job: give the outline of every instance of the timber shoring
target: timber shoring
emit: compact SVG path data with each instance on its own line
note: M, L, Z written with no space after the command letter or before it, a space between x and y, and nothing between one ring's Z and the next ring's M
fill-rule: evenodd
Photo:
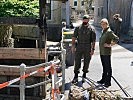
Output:
M0 24L20 24L33 25L38 24L38 22L39 20L35 18L23 17L0 17Z

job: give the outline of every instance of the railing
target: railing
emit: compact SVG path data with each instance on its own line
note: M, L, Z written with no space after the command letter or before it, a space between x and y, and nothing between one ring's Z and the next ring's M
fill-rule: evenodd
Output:
M33 66L29 67L26 67L26 65L22 63L20 66L21 67L17 66L13 66L1 65L1 67L8 68L18 68L20 69L20 77L14 79L0 84L0 89L7 87L14 87L19 88L20 92L20 100L25 100L25 88L31 88L35 87L51 82L51 80L44 81L33 85L27 86L25 84L25 79L37 73L43 72L48 73L46 72L50 72L52 76L52 92L51 90L52 96L51 94L52 100L62 100L64 99L64 95L62 94L61 93L59 89L59 83L62 82L62 93L64 92L65 74L65 56L66 52L64 48L62 51L55 51L63 54L62 57L62 63L61 61L62 67L62 76L60 79L57 75L56 71L55 66L60 63L60 60L52 61L48 62ZM38 69L30 73L26 74L25 75L26 69L30 69L32 68L38 68ZM20 84L18 85L11 85L16 82L19 81L20 81Z

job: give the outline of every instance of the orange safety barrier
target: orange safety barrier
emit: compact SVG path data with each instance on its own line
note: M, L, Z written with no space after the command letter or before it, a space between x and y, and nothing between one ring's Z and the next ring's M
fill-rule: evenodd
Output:
M39 72L48 71L46 68L41 67L40 69L39 67L39 69L28 74L26 74L22 76L15 79L11 80L7 82L1 83L0 85L0 89L4 88L16 82L22 80L20 79L24 79L30 76ZM49 68L51 73L53 73L54 67L53 69L53 65L51 65L50 68ZM45 72L47 74L50 72ZM45 71L45 69L46 69L46 70Z
M5 82L5 83L0 84L0 89L1 89L8 86L9 84L9 82Z
M44 68L45 67L41 67L37 70L30 73L26 74L14 79L7 82L1 83L0 85L0 89L4 88L16 82L26 78L37 73L45 71L44 72L44 74L51 74L52 76L52 89L51 94L52 92L51 97L52 95L52 100L56 100L60 98L59 96L61 93L59 90L59 83L58 85L59 82L55 67L57 65L52 63L51 65ZM56 96L58 97L55 97Z
M59 87L58 87L54 84L52 84L52 92L51 97L52 95L52 100L57 100L55 97L55 93L60 94L62 92L59 91ZM55 64L52 64L50 70L50 71L52 75L53 76L55 77L54 78L53 78L52 77L52 83L56 82L55 81L55 79L54 79L56 77L58 76L56 76L57 72L56 74Z

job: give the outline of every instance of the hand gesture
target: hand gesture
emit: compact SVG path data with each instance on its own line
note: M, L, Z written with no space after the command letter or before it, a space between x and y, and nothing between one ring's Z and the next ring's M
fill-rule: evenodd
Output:
M71 49L72 53L76 52L75 51L75 46L72 46Z
M111 48L111 44L109 44L105 43L104 46L105 47Z

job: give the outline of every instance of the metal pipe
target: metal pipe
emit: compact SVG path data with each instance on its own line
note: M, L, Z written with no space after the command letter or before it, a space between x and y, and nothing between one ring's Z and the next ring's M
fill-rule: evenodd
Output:
M20 80L20 89L19 87L20 91L20 100L25 100L25 78L24 78ZM20 76L24 76L25 74L25 69L26 65L22 63L20 66Z
M92 83L93 85L98 86L96 85L97 83L97 82L90 78L85 77L87 78L86 79ZM115 96L115 94L114 94L102 85L100 85L101 87L105 89L105 90L109 92L113 95ZM103 93L108 94L106 92ZM80 77L81 77L81 76L80 75ZM96 83L96 84L95 85L95 83Z
M112 76L112 77L117 84L123 92L127 97L131 97L127 91L122 87L116 79Z
M42 85L46 83L46 84L50 82L51 82L51 78L50 80L42 82L32 85L26 86L26 88L32 88Z
M63 60L62 65L62 93L64 93L65 89L65 72L66 66L65 62L66 58L66 50L64 48L62 51L63 55L62 56L62 62Z
M62 77L59 77L59 80L54 84L58 84L62 81Z
M62 51L48 51L48 53L62 53Z
M12 87L10 88L14 87L12 88L16 87L14 88L20 88L20 85L10 85L7 87Z
M20 68L20 66L14 66L4 65L0 65L0 67L11 68Z
M26 69L37 68L37 67L48 66L52 64L57 64L61 61L59 60L55 61L52 61L40 64L34 66L28 67L26 67Z

